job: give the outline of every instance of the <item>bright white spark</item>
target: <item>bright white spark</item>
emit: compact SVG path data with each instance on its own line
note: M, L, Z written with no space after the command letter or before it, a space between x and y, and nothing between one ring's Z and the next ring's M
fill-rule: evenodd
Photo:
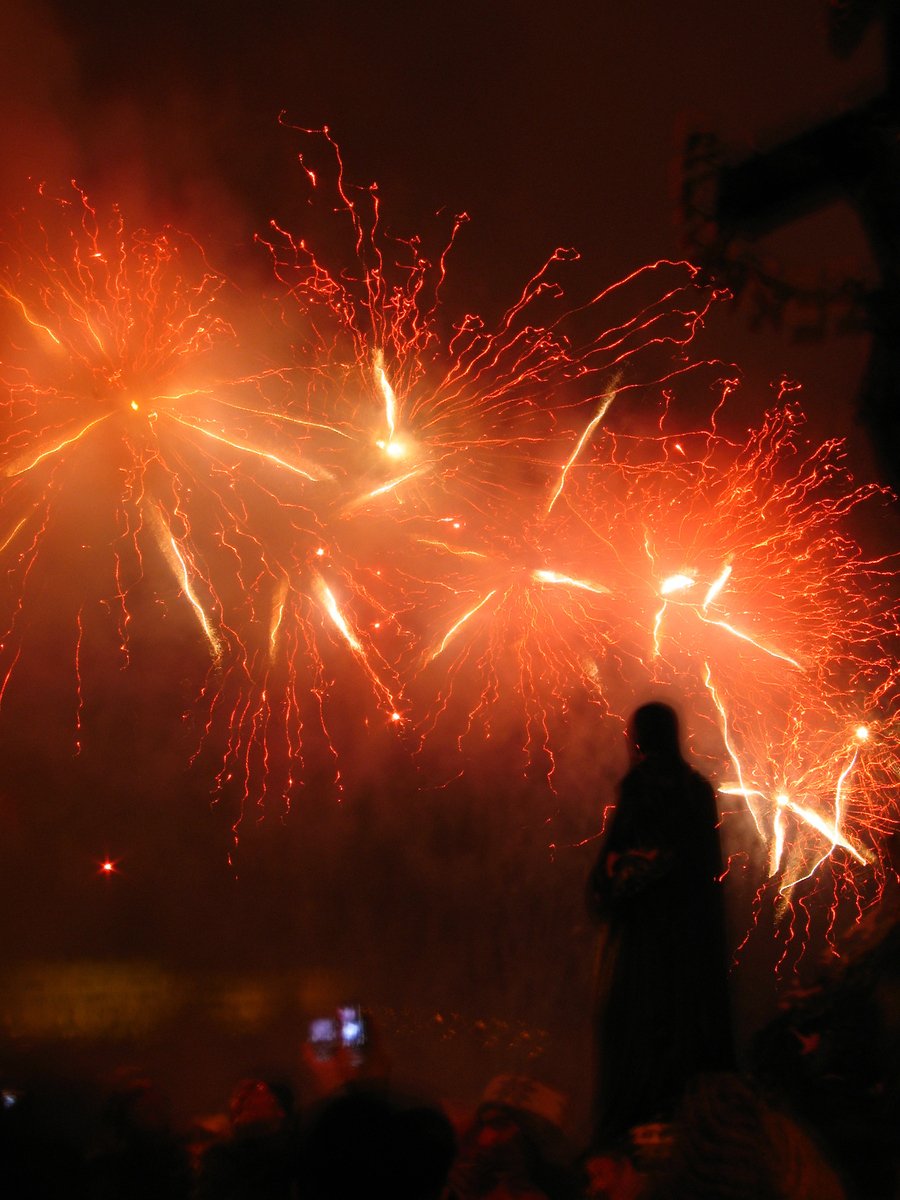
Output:
M324 607L332 621L353 650L360 654L363 654L363 647L351 630L344 617L331 590L323 580L319 579L317 583L317 588Z
M687 590L695 585L696 581L693 577L683 574L673 574L665 579L662 583L660 589L660 594L666 596L679 591Z
M169 543L174 554L180 566L182 586L185 595L194 609L206 637L212 650L214 659L218 660L221 656L222 650L221 642L216 632L212 627L202 605L193 590L190 580L186 561L177 544L174 536L170 536Z
M732 573L732 567L728 564L722 571L720 575L711 585L703 602L702 607L705 609L714 601L719 594Z
M166 416L180 424L215 441L252 456L272 463L281 468L287 470L312 482L319 482L333 479L332 475L323 468L318 468L318 474L314 475L295 464L289 462L272 453L215 433L210 430L187 421L173 413L167 411Z
M836 823L827 821L814 811L792 801L786 795L782 795L777 798L778 807L789 809L832 843L832 848L839 846L847 851L862 864L866 865L868 861L864 854L851 844L839 831ZM850 768L841 775L840 788Z
M533 572L533 577L540 582L565 585L598 594L611 594L610 589L602 585L572 578L550 570L539 569Z
M448 631L445 635L439 647L430 656L429 661L434 661L444 650L457 631L487 603L496 593L496 588L487 594L482 600L459 619Z

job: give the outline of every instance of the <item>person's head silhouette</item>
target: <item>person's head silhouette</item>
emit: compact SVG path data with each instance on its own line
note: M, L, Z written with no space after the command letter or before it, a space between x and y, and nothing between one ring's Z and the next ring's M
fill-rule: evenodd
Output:
M629 733L632 744L639 755L643 758L670 759L681 759L679 724L676 712L668 705L661 702L652 702L639 707L634 713L630 722Z

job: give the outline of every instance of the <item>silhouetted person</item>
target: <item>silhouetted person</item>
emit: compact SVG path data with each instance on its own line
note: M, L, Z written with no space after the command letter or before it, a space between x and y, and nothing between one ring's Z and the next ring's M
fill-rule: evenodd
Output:
M564 1102L563 1096L542 1084L523 1076L500 1076L491 1082L471 1124L461 1136L459 1152L450 1177L446 1200L571 1200L579 1194L577 1177L571 1167L572 1153L560 1126Z
M39 1098L4 1085L0 1093L0 1196L7 1200L44 1200L48 1197L63 1197L67 1200L83 1200L86 1195L83 1164L80 1153L58 1132L65 1122L65 1114L60 1098L50 1094Z
M168 1100L149 1079L124 1071L108 1102L105 1117L107 1145L89 1161L87 1193L91 1200L116 1200L127 1195L132 1200L187 1200L191 1187L189 1156L182 1140L173 1129Z
M595 1088L595 1144L619 1144L634 1126L670 1119L690 1080L699 1073L733 1067L727 976L727 961L717 807L713 787L686 763L681 753L677 715L669 706L653 702L636 710L629 730L635 762L620 784L618 803L605 840L589 880L589 900L601 923L595 1018L596 1071Z
M840 1179L813 1140L793 1118L768 1106L736 1075L708 1075L691 1086L680 1108L674 1127L674 1146L668 1163L641 1194L647 1200L841 1200L846 1200L846 1193Z
M457 1147L451 1124L441 1111L426 1105L412 1104L374 1084L351 1084L322 1103L312 1115L305 1136L300 1193L307 1200L358 1200L365 1197L388 1197L392 1200L440 1200Z
M202 1160L193 1200L288 1200L295 1195L294 1185L297 1167L295 1139L292 1118L293 1098L285 1088L256 1079L246 1079L234 1089L229 1103L231 1135L227 1140L208 1149Z

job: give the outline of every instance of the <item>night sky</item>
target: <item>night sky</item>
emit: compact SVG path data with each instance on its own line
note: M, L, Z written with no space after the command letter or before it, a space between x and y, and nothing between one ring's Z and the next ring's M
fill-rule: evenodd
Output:
M7 0L0 13L0 201L9 206L27 175L61 185L72 177L101 203L117 200L131 219L153 228L171 221L203 242L212 260L249 287L267 268L252 238L272 220L300 229L305 203L296 134L280 123L331 128L352 182L379 184L385 228L407 236L429 226L438 212L470 214L453 252L445 299L448 309L497 317L556 246L577 247L586 288L598 289L649 261L683 254L677 202L684 136L693 129L712 130L737 160L877 95L885 82L877 20L854 54L840 61L828 48L825 3L809 0L723 4L720 0L532 3L322 2L116 3L111 0ZM185 665L186 630L165 647L135 643L135 667L117 683L116 700L96 701L80 758L47 731L66 709L65 686L44 708L38 679L2 740L4 911L14 917L5 932L15 961L144 958L231 972L296 964L373 988L382 1004L401 1008L404 992L417 1013L446 999L462 1011L546 1021L552 998L537 1013L522 1002L528 981L483 983L492 969L472 951L468 975L439 967L427 986L403 976L423 940L466 945L465 924L484 931L488 955L531 968L529 939L518 926L556 905L535 943L542 954L575 922L587 854L549 863L531 846L525 891L488 913L477 897L483 848L503 844L504 869L534 834L527 817L500 803L478 816L479 796L426 822L407 799L385 820L385 781L368 779L335 823L314 799L284 827L257 834L237 884L228 862L228 820L210 810L202 779L184 775L179 711L199 672ZM705 333L703 350L742 366L747 422L759 417L783 374L802 382L812 437L845 436L861 475L876 472L870 446L853 416L868 345L861 332L800 342L792 325L752 329L746 305L734 304ZM757 250L775 273L804 284L822 274L874 277L874 265L852 208L838 202L770 236ZM458 913L408 921L386 936L375 910L404 911L403 891L426 897L450 845ZM107 855L122 861L118 878L97 878L97 864ZM581 928L566 963L591 941ZM588 963L572 994L586 996ZM401 868L391 856L406 841Z
M562 4L552 12L533 4L223 4L124 6L95 0L82 4L6 5L4 10L2 92L5 116L0 185L7 192L27 175L61 181L74 177L94 195L117 199L133 217L151 225L174 219L231 268L247 260L249 240L273 218L290 222L302 207L296 140L278 124L279 113L296 126L329 126L342 149L350 180L380 185L386 227L401 234L422 231L435 211L467 212L471 218L455 253L448 303L490 316L503 309L555 246L573 246L583 255L585 278L603 285L658 257L678 256L682 249L677 203L684 138L693 129L713 130L736 160L876 96L884 85L879 23L876 19L854 53L840 60L828 48L827 5L817 0L732 7L699 0L687 5ZM722 358L732 353L758 389L783 373L806 384L810 414L845 405L857 387L866 351L865 338L849 336L809 348L798 344L792 324L744 337L748 314L736 306L715 348ZM760 252L787 282L805 284L820 274L872 277L873 267L853 209L838 202L765 240Z

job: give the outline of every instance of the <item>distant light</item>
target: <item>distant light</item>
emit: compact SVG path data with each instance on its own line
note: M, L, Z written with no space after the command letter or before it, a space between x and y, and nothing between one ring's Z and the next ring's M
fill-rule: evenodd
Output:
M864 742L868 740L870 735L870 732L867 726L861 725L856 729L856 737L860 742Z
M319 547L316 551L316 555L320 557L324 556L325 552L324 548Z
M776 797L777 803L782 806L786 805L790 802L787 794L782 793Z
M396 711L391 714L391 722L398 722L402 719L400 714Z
M115 862L109 859L105 859L100 865L100 869L99 873L108 876L116 872L116 866Z
M136 412L139 410L139 405L135 400L131 400L130 405L131 409Z

